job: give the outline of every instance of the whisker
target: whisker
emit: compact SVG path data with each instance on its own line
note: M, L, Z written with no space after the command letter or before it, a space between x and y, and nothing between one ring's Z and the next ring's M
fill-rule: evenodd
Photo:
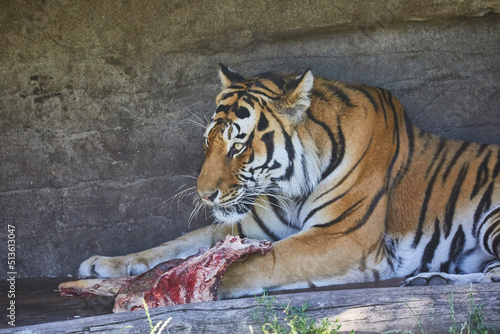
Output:
M187 119L183 121L187 123L203 129L207 128L206 127L206 124L204 124L199 121L191 119Z
M191 224L192 221L198 217L202 210L204 210L205 205L204 204L201 199L199 199L195 201L193 210L191 212L188 218L188 228L190 228Z
M169 201L174 201L176 198L177 200L177 206L180 207L180 202L184 200L188 195L193 195L193 197L196 193L196 186L192 186L190 187L177 192L178 193L174 195L168 199L166 200ZM180 189L183 187L185 187L185 185L182 186L178 188Z
M190 175L177 175L172 177L170 177L174 180L178 179L187 178L196 180L197 178L196 176Z

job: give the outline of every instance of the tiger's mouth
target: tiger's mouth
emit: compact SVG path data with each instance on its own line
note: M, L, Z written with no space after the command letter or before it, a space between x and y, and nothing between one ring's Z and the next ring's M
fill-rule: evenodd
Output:
M225 205L215 204L212 206L212 210L215 217L219 222L226 224L232 224L240 222L242 219L250 213L254 205L257 196L244 196L233 204Z

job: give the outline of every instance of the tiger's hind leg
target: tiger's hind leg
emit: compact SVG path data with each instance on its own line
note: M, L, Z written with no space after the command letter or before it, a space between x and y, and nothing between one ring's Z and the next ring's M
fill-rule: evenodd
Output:
M497 207L486 215L478 226L474 226L474 230L483 252L491 260L486 260L480 268L478 273L458 274L451 274L440 272L431 272L421 273L413 277L406 279L404 283L405 286L415 286L436 285L457 284L480 283L500 282L500 207Z

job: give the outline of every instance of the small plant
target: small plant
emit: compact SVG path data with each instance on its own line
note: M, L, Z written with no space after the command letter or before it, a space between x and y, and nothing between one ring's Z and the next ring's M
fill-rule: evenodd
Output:
M262 296L256 296L257 305L260 307L254 314L254 319L265 323L260 328L263 334L336 334L341 326L337 320L333 323L326 318L322 320L320 324L316 324L316 319L312 319L305 313L310 304L306 303L300 307L296 307L288 304L282 306L285 316L280 320L277 315L274 306L275 297L270 297L264 292ZM253 329L250 325L250 333L254 333Z
M151 317L150 316L148 307L144 299L142 300L145 312L147 316L148 321L151 329L150 334L157 334L161 334L164 329L165 329L166 325L170 322L172 318L168 318L162 325L162 321L160 321L154 326L153 326ZM156 329L157 331L158 329L160 330L156 333ZM161 324L161 328L160 326Z
M457 329L454 300L454 296L451 291L448 295L448 303L452 325L449 329L449 334L496 334L495 329L486 327L484 323L484 318L482 310L484 305L476 305L472 292L472 285L467 295L468 299L468 320L460 324L460 329ZM420 334L425 334L426 332L420 319L420 318L407 302L405 302L408 308L417 321L417 326L418 324ZM391 331L384 332L384 334L394 333L417 334L413 331L403 331L393 330Z
M456 325L456 321L454 307L454 299L452 291L449 294L449 305L452 323L453 325L450 327L449 332L451 334L483 334L496 333L496 330L493 328L489 328L484 324L483 305L477 305L474 299L472 292L472 284L467 295L468 303L468 313L467 320L461 324L460 330L457 329Z
M417 321L418 326L421 334L425 334L425 332L423 328L423 325L418 314L413 310L408 303L408 302L405 301L405 303L407 307L411 312L413 316L414 316Z
M150 329L150 333L148 334L161 334L171 320L173 318L169 318L165 321L164 322L160 320L157 324L153 326L152 320L149 313L149 309L144 299L142 300L147 319L149 323ZM119 333L127 329L133 328L133 326L126 326L118 331L117 333ZM155 331L160 330L157 332Z
M462 325L462 329L461 334L465 328L467 334L481 334L496 333L495 328L488 328L484 323L483 309L484 305L477 305L472 294L472 284L468 294L468 320Z

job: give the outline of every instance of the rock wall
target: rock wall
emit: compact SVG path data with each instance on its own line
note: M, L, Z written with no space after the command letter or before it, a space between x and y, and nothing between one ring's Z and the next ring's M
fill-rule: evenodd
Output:
M437 0L411 1L252 1L232 0L187 2L180 0L134 2L114 0L99 2L68 0L24 1L0 2L0 191L0 220L5 231L0 233L0 251L5 254L7 225L15 226L17 277L64 276L75 273L80 262L92 254L117 255L152 247L208 223L203 214L188 223L196 175L202 163L201 126L214 110L214 98L220 86L217 76L218 63L222 62L245 75L268 71L300 73L310 67L315 75L376 85L389 89L402 100L411 119L423 129L449 137L500 144L500 3L496 1ZM7 273L6 262L1 256L0 275Z

